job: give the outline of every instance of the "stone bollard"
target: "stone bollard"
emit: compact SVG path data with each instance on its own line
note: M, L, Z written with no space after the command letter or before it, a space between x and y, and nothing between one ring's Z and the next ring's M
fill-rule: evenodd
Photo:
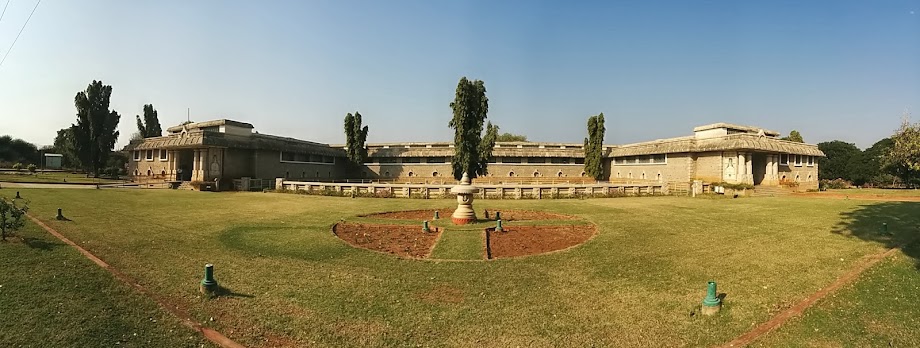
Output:
M16 193L15 199L22 199L22 196L21 198L20 193L18 190Z
M484 217L486 220L490 219L489 215L489 211L488 210L484 210Z
M702 303L702 311L701 311L703 315L711 315L715 314L720 311L721 307L721 300L717 296L717 286L715 281L708 281L707 294Z
M888 224L885 222L883 222L882 225L882 232L886 234L888 233Z
M430 221L426 220L424 221L423 222L423 232L430 232L429 223L429 222Z
M203 279L201 280L199 289L201 293L206 294L213 294L217 289L218 284L214 278L213 268L213 264L205 264L205 274Z
M63 220L67 219L62 215L62 209L58 207L57 212L56 220Z
M501 219L497 220L497 225L495 231L499 232L503 232L502 221L503 220L499 220Z
M437 220L439 219L439 211L434 211L434 219Z

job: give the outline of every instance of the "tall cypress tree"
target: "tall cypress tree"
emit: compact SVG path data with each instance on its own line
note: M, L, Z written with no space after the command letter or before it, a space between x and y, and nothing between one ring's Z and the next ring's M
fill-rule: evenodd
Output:
M463 173L467 173L471 178L486 175L488 160L491 156L495 135L489 135L488 130L485 143L482 134L488 111L488 100L483 81L479 80L470 81L466 77L462 77L458 83L455 94L455 100L449 104L453 112L453 116L448 125L455 130L454 143L454 155L452 159L452 175L458 180L462 178ZM490 132L497 134L497 128Z
M367 126L362 126L362 116L358 111L353 114L349 113L345 116L344 124L346 139L346 155L350 162L356 166L361 165L365 160L367 156L366 141L367 135L369 130Z
M75 97L75 106L77 110L77 122L73 127L74 145L81 163L94 174L98 175L109 156L119 135L117 128L120 118L118 113L109 109L112 87L95 80L84 91L78 92Z
M146 104L143 108L143 120L140 115L136 115L136 119L138 131L143 138L156 137L162 136L162 130L161 125L158 119L158 115L152 104Z
M585 172L596 180L602 180L604 172L603 163L603 145L605 130L603 112L598 115L589 117L587 124L588 132L588 137L584 139L585 162Z

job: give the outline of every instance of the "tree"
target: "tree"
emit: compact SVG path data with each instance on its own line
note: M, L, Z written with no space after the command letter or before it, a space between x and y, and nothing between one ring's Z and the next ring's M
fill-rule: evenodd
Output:
M789 136L781 138L781 140L793 141L794 142L804 143L804 141L802 135L796 130L792 130L789 135Z
M1 238L4 242L8 236L12 236L17 231L24 226L24 222L23 217L28 210L28 205L19 206L14 201L4 197L0 197L0 240Z
M483 157L491 157L491 153L494 146L494 141L490 143L488 138L484 143L482 134L488 112L488 100L483 80L469 80L463 76L459 81L456 89L454 101L450 103L453 116L448 125L454 130L454 154L452 160L452 174L458 181L466 172L471 179L487 174L487 163ZM487 132L486 139L491 136ZM497 127L493 131L497 133Z
M496 141L501 142L527 142L527 136L523 135L519 135L506 132L501 134L497 136Z
M488 122L485 129L485 134L482 139L479 146L479 166L482 176L487 175L488 171L488 163L493 159L492 152L497 140L499 127L495 126Z
M147 104L143 106L143 121L140 115L136 115L136 119L138 131L141 137L145 138L162 136L162 131L157 112L154 108L152 104Z
M861 150L853 144L837 140L828 142L824 142L817 144L818 148L827 156L824 158L818 158L819 170L819 177L825 179L835 179L839 178L852 181L853 177L848 170L848 165L853 157L861 155Z
M73 127L74 145L80 161L88 171L98 175L112 150L119 135L117 128L120 118L118 113L109 109L112 87L95 80L85 90L77 93L75 99L75 106L77 110L77 122Z
M882 157L881 162L887 171L898 177L905 183L912 186L920 185L920 123L911 124L905 120L900 127L891 138L892 143L890 147Z
M63 155L62 164L64 167L73 168L81 167L81 165L76 148L74 136L74 127L68 127L58 131L54 141L53 147L55 151Z
M34 163L38 160L39 155L37 146L22 139L15 139L8 135L4 136L0 136L0 162L15 163L15 162Z
M346 157L356 166L361 165L367 157L366 140L369 128L362 125L362 117L359 112L355 112L354 115L348 113L345 118L344 123L346 138Z
M584 139L585 162L585 173L596 180L602 180L604 175L603 160L603 144L605 132L604 119L603 112L598 115L589 117L587 124L588 132L588 137Z

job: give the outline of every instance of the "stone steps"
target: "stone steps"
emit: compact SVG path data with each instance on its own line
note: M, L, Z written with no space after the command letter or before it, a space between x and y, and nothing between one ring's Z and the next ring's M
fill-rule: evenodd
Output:
M794 190L783 186L765 186L757 185L750 196L755 197L769 197L784 196L789 195L795 192Z

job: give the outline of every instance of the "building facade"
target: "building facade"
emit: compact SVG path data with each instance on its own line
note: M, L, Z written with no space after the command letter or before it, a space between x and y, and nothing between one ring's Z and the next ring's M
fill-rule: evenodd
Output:
M344 146L323 144L295 139L255 133L251 124L228 120L215 120L170 127L166 136L145 139L131 145L132 157L127 170L138 180L225 182L242 178L274 179L280 177L294 180L325 181L356 179L396 181L453 181L450 161L454 151L452 142L368 144L368 159L362 166L351 166L345 158ZM687 183L697 180L713 183L721 182L771 186L785 184L803 189L817 188L817 158L825 155L814 145L781 140L776 132L753 127L719 123L695 128L693 135L632 144L604 146L605 178L612 181ZM557 179L586 180L583 144L528 142L498 142L493 151L493 158L488 167L488 180L516 181Z

